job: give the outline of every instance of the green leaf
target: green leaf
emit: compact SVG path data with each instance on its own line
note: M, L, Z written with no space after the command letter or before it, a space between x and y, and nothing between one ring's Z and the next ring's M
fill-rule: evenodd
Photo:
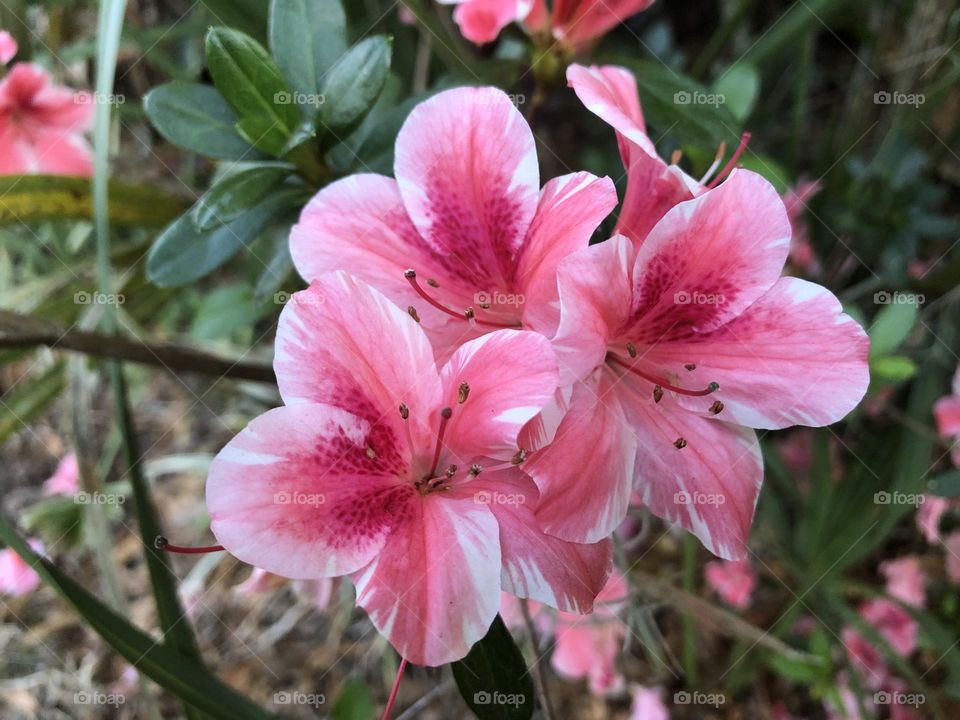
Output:
M292 89L308 98L318 95L323 76L347 50L346 19L339 0L272 0L270 7L270 46L277 63ZM318 106L309 102L297 103L303 115L310 116L315 114Z
M93 217L93 208L91 183L89 178L40 175L15 175L0 177L0 225L6 224L56 219L86 220ZM127 227L157 226L167 223L184 211L186 204L180 197L172 195L158 188L117 182L111 182L109 186L110 200L107 218L111 224Z
M534 691L532 680L520 651L499 615L494 620L486 636L476 643L464 659L450 664L460 693L469 707L480 720L530 720L534 710Z
M877 314L869 331L871 344L870 351L871 357L875 358L892 353L898 348L907 337L914 326L918 315L918 306L914 303L893 303L883 305ZM892 298L888 292L880 292L875 296L881 300Z
M358 679L350 679L344 685L334 703L331 714L331 720L367 720L376 716L375 706L365 682Z
M286 225L277 225L275 233L273 254L257 281L254 290L254 302L259 304L271 300L276 304L282 299L275 296L284 282L289 276L294 267L289 247L289 233L290 227Z
M714 91L723 97L725 106L738 121L743 122L749 117L755 105L758 95L760 84L759 74L753 66L742 63L731 65L714 83L713 87Z
M392 42L387 36L375 36L363 40L354 45L329 72L323 84L324 101L320 108L319 121L332 132L339 133L351 128L370 110L383 88L389 73Z
M252 327L260 312L253 302L251 289L246 283L235 283L218 287L205 295L194 317L190 331L192 337L199 341L226 338L239 329Z
M880 383L900 383L913 378L917 371L916 363L909 358L901 356L887 355L885 356L872 358L869 363L871 380Z
M290 100L291 93L276 64L263 47L247 34L227 28L213 27L207 34L205 44L208 67L218 90L239 115L238 131L258 148L273 155L279 154L299 119L299 113Z
M280 163L266 163L233 173L223 178L205 193L192 209L191 214L198 230L205 231L234 220L265 198L291 174L292 166Z
M960 470L952 470L933 477L928 480L927 487L930 493L943 497L956 497L960 496Z
M221 682L200 663L159 642L116 613L50 562L36 555L5 517L0 516L0 539L18 553L50 585L68 602L99 636L145 675L187 703L213 718L234 719L264 719L273 717L248 699Z
M266 40L268 20L268 6L264 0L203 0L202 7L209 11L217 25L226 25L240 30L259 40Z
M22 522L25 529L32 533L38 533L46 540L58 543L58 547L74 547L80 544L83 538L85 517L84 512L85 506L76 502L74 497L55 496L43 500L26 509L22 516Z
M0 445L13 434L27 428L27 424L47 408L59 395L65 386L63 362L58 362L40 375L31 377L29 382L19 382L14 388L4 392L0 409Z
M162 287L179 287L202 277L228 260L257 236L267 224L285 210L295 206L305 200L303 189L294 187L280 189L232 221L205 232L196 230L191 213L186 213L164 230L154 243L147 257L147 275L151 282Z
M144 109L148 117L161 135L169 141L181 147L203 155L220 159L237 160L254 160L264 157L238 134L234 127L238 119L236 114L220 93L213 86L183 82L172 82L151 90L144 99Z

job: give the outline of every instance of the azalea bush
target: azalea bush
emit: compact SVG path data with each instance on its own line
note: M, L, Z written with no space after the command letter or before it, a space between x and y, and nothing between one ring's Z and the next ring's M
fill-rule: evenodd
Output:
M920 0L880 8L837 0L779 3L606 0L205 1L195 4L103 0L95 9L69 2L15 3L0 10L0 434L5 481L0 525L4 717L255 718L740 718L952 718L960 705L960 512L960 217L959 10Z

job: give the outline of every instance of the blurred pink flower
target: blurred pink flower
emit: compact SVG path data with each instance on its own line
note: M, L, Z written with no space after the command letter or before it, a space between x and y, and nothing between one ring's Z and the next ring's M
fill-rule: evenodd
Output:
M806 181L787 191L783 198L791 224L793 233L790 246L789 263L807 275L818 275L821 265L810 242L808 221L806 212L808 203L821 189L820 181Z
M742 561L711 561L706 564L704 575L707 583L727 604L739 609L744 609L749 606L757 580L756 574L748 560Z
M669 711L664 700L664 689L660 687L650 687L636 686L631 691L632 699L630 720L669 720Z
M62 458L53 474L43 483L43 494L47 496L56 495L71 496L79 490L79 468L76 453L70 452Z
M951 581L955 583L960 583L960 530L953 532L945 538L944 543L947 552L945 561L947 574Z
M926 539L928 543L934 544L940 541L939 525L942 517L955 503L947 498L929 494L923 495L924 501L917 510L916 519L917 526Z
M925 603L925 591L926 577L921 567L919 559L915 554L896 559L883 561L878 568L886 580L886 589L889 595L911 606L922 608Z
M878 690L888 680L889 670L882 654L877 648L852 627L845 627L841 633L841 639L850 662L860 678L864 686L871 690Z
M791 431L784 436L778 437L775 442L781 458L784 463L793 474L804 476L808 474L812 466L813 458L813 434L807 428L798 428Z
M92 169L92 150L82 134L92 125L94 109L87 93L76 93L68 88L54 85L48 73L39 66L28 63L15 64L0 82L0 175L35 173L62 175L90 176Z
M523 20L531 10L533 0L439 0L444 4L456 4L453 17L465 38L479 45L491 42L496 39L503 28L513 22Z
M5 548L0 551L0 594L5 594L13 596L20 596L32 592L40 585L40 577L36 571L22 559L13 548ZM45 551L42 542L36 539L29 539L29 544L36 553L41 554Z
M8 31L0 31L0 65L6 65L18 53L18 45L16 41Z
M913 653L917 646L918 623L908 612L897 603L883 598L876 598L863 602L858 610L860 614L893 648L897 653L905 657Z
M960 467L960 366L958 366L952 385L952 394L939 399L934 406L933 411L940 435L952 442L952 451L951 455L954 465Z

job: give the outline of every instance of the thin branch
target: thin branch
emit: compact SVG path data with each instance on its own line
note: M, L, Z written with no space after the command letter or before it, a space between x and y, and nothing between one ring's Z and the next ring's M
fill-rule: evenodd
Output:
M539 647L538 635L528 607L527 599L520 599L520 606L527 633L533 647L534 661L530 668L535 690L539 699L544 720L552 720L557 717L555 713L546 687L545 680L538 661Z

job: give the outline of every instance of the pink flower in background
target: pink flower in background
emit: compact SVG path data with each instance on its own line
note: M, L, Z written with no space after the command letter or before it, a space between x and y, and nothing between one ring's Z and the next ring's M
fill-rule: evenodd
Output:
M40 575L11 548L5 548L0 551L0 594L10 595L15 597L24 595L35 590L40 585ZM40 554L44 553L44 546L39 540L29 539L29 544L36 553Z
M944 543L946 550L946 569L948 576L953 583L960 583L960 531L955 531L945 538Z
M308 203L290 237L291 253L300 275L309 282L332 270L346 270L367 281L403 308L415 307L441 361L449 356L463 341L497 328L530 328L551 335L559 319L556 267L563 258L587 245L594 230L618 202L612 180L578 172L550 180L541 190L534 138L527 122L502 91L491 88L461 88L440 93L414 108L396 139L395 179L375 174L356 174L326 186ZM407 268L416 272L405 278Z
M5 31L0 31L0 65L5 65L9 63L18 52L18 44L9 32Z
M39 66L28 63L15 64L0 82L0 175L35 173L88 176L92 173L92 150L82 134L92 125L94 110L87 94L75 92L65 87L53 85L50 75Z
M709 586L728 604L739 609L745 609L750 604L757 580L756 574L748 561L711 561L706 564L704 575Z
M925 591L926 577L921 567L918 556L911 555L896 559L882 562L879 567L881 573L886 580L886 590L889 595L905 603L914 607L922 608L925 603Z
M881 652L855 629L851 627L845 627L841 633L841 639L851 665L857 673L866 689L877 690L885 684L889 677L889 671L885 660Z
M531 10L533 0L438 0L444 4L456 4L453 17L465 38L479 45L491 42L496 39L502 29L513 22L522 21Z
M927 494L923 496L924 500L917 510L916 519L918 528L929 543L933 544L940 541L940 532L939 528L942 517L954 504L952 500L934 495Z
M743 559L762 476L762 460L753 428L776 429L798 424L817 426L839 421L862 399L868 385L868 338L827 289L800 279L780 276L789 248L790 226L781 198L767 181L750 171L734 170L723 184L670 208L637 246L622 235L570 255L557 267L562 316L554 341L563 377L575 380L553 443L533 455L525 468L542 491L538 515L547 532L572 541L588 542L608 535L624 517L634 484L643 504L655 514L695 533L712 552L727 559ZM583 472L583 458L589 458L589 472Z
M939 399L934 406L933 412L940 435L952 442L952 451L951 455L954 466L960 467L960 367L959 365L952 384L952 394Z
M784 201L793 231L789 256L790 264L808 275L816 275L820 272L821 264L810 241L808 224L806 217L807 204L821 189L820 181L807 181L799 184L784 195Z
M331 604L337 580L329 578L323 578L316 580L298 580L293 582L291 586L297 596L321 610L325 609ZM289 583L288 579L259 568L254 567L249 578L233 588L236 593L244 597L253 597L270 593Z
M628 595L627 579L615 569L597 597L594 612L586 616L562 612L557 613L555 648L551 659L552 667L561 675L570 679L586 678L591 693L598 696L620 692L625 687L624 679L616 668L616 658L620 654L627 629L618 615L624 606Z
M669 711L664 700L664 689L660 687L651 687L635 686L631 692L632 698L630 720L669 720Z
M433 351L421 326L377 291L352 276L339 272L320 277L308 290L295 294L282 312L277 333L275 368L284 405L257 418L216 456L207 481L207 499L213 532L228 551L251 565L297 580L351 575L357 590L357 602L403 657L414 663L436 666L461 658L486 632L499 607L501 589L572 612L589 612L611 569L610 541L580 546L543 535L533 516L539 500L536 487L517 466L517 437L521 429L551 398L558 384L556 362L548 340L535 333L501 330L462 345L441 369L435 364Z
M72 496L79 490L79 470L77 456L72 451L63 457L53 475L43 483L43 492L45 496L58 495Z
M860 614L891 646L899 654L906 657L913 653L917 646L918 624L909 613L897 603L883 598L876 598L864 602L859 609Z

